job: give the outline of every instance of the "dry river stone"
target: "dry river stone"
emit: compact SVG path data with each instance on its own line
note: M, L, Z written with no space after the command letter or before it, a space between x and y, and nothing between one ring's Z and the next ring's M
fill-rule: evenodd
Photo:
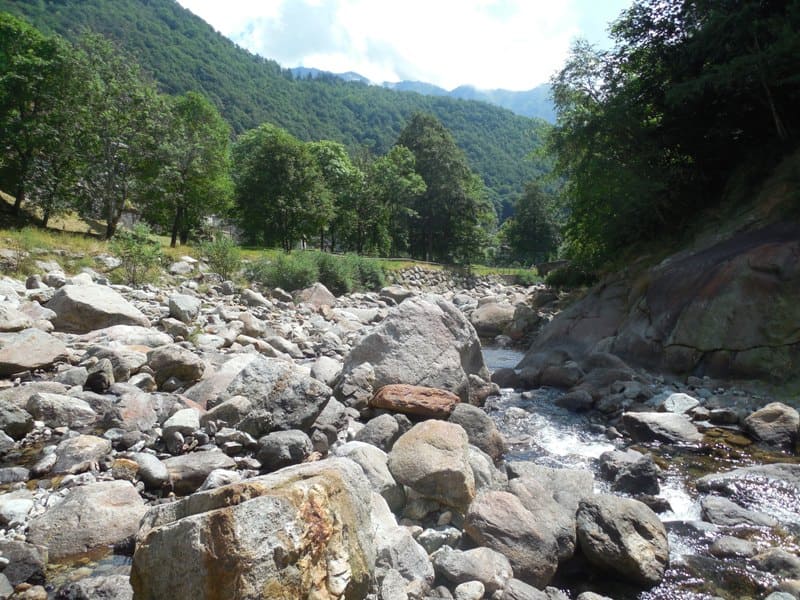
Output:
M5 377L23 371L50 367L56 362L67 359L67 348L62 341L38 329L27 329L20 332L12 333L0 333L0 377Z
M68 473L76 474L96 468L98 461L110 453L112 449L112 444L110 440L91 435L81 435L66 439L59 443L55 450L56 460L51 472L55 474Z
M168 470L174 491L177 495L187 495L192 493L200 487L211 472L216 469L233 469L236 465L234 460L222 452L218 451L210 451L206 452L196 452L169 458L163 461L164 465Z
M348 459L331 459L287 468L274 473L199 493L178 502L151 508L143 520L132 565L131 582L137 600L162 600L166 598L191 598L198 600L225 598L303 598L359 600L367 596L374 575L375 545L369 526L371 502L369 485L358 466Z
M201 306L201 301L196 297L185 294L175 294L169 297L168 303L170 316L184 323L189 324L193 322L199 314Z
M441 575L453 584L459 584L471 581L480 581L489 595L504 588L508 580L513 577L512 567L508 559L502 554L486 547L480 547L464 551L456 550L449 547L444 547L435 553L432 557L436 573Z
M493 419L487 415L485 411L469 404L461 403L455 406L448 420L452 423L458 424L466 431L470 443L489 455L496 462L508 449L505 439L498 429Z
M793 408L779 402L773 402L749 415L744 421L744 429L756 439L770 445L789 449L793 449L798 437L798 430L800 426L800 414Z
M36 393L30 397L26 405L27 411L36 419L42 421L49 427L56 427L65 426L75 429L80 429L86 427L94 422L97 416L88 403L80 399L57 394L43 393Z
M32 328L34 324L32 319L15 308L7 304L0 304L0 332L14 332Z
M414 426L397 440L391 450L388 463L389 469L396 481L411 488L422 496L461 510L465 510L475 496L474 476L470 466L468 449L469 443L467 435L463 428L457 425L437 420L428 420Z
M577 515L577 537L579 545L589 562L600 568L612 571L637 584L652 586L660 582L669 561L669 548L665 528L655 513L644 504L635 500L609 495L601 494L583 500L580 504Z
M127 481L116 480L89 484L74 488L63 501L30 522L28 539L34 544L46 546L51 561L74 555L81 554L120 542L136 533L140 520L146 511L146 507L133 485Z
M173 377L185 383L197 381L202 377L205 369L205 363L195 354L187 349L175 344L170 344L151 350L147 356L147 364L152 369L157 384L160 388L167 380Z
M523 505L519 498L511 493L500 491L483 491L470 506L465 518L464 529L467 534L476 544L490 548L506 556L509 560L515 576L537 587L542 588L547 585L555 574L558 564L558 549L557 542L550 527L543 526Z
M117 325L134 325L150 327L150 322L141 312L110 287L98 285L65 285L59 289L47 304L47 308L53 310L57 316L52 320L56 330L74 333L84 333Z
M452 393L445 390L421 386L416 386L404 384L392 384L381 387L369 402L371 407L427 418L447 419L455 407L460 401L459 397Z

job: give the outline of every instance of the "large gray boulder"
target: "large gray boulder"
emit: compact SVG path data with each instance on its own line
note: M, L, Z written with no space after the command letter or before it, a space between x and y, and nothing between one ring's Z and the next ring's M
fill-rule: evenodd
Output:
M192 598L199 600L219 598L335 598L345 600L359 600L367 596L373 576L376 553L372 532L365 524L370 522L371 494L368 483L357 464L345 459L331 459L292 467L271 474L195 494L181 501L152 508L143 519L131 572L131 581L136 599Z
M470 316L470 322L474 327L479 336L486 338L492 338L505 332L509 327L513 321L516 309L512 305L507 303L489 302L478 307Z
M167 469L175 494L184 495L190 494L199 488L211 472L217 469L233 469L236 465L234 460L222 452L218 451L210 451L206 452L196 452L168 458L162 462Z
M80 435L62 441L57 446L55 452L56 460L52 470L53 474L68 473L78 473L97 468L98 461L109 454L112 449L111 440L91 435Z
M476 544L490 548L506 556L513 568L514 576L540 588L545 587L555 574L558 564L558 543L550 527L545 526L528 511L517 496L507 492L490 490L481 492L470 506L464 521L464 529L467 534Z
M508 449L506 441L498 429L493 419L487 415L485 411L473 405L461 403L456 405L449 417L449 422L460 425L467 433L469 442L487 454L495 461L499 460Z
M36 419L44 422L46 426L55 427L66 426L75 429L81 429L93 423L96 419L97 415L88 403L81 399L57 394L41 393L36 393L27 401L26 410Z
M74 488L63 501L32 520L29 527L29 542L46 547L51 560L82 554L123 541L137 532L140 519L145 515L146 507L133 485L129 481L117 480L90 484Z
M173 377L185 383L189 383L199 380L203 375L205 368L204 361L191 351L176 344L171 344L152 349L147 356L147 364L152 369L157 385L161 386L169 379Z
M800 415L796 409L779 402L773 402L750 414L744 421L744 429L756 439L770 445L786 448L793 449L798 439L798 432L800 428Z
M5 377L23 371L50 367L56 362L66 359L68 353L65 344L60 340L38 329L34 328L12 333L0 333L0 377Z
M282 430L295 429L308 430L327 403L332 392L327 385L309 376L305 370L291 363L278 359L273 359L253 354L246 354L235 357L222 365L216 372L187 390L186 396L204 406L210 401L225 400L238 395L247 397L255 409L264 409L271 413L274 428Z
M576 543L576 519L574 510L570 510L557 502L554 497L552 492L535 479L528 477L512 479L508 485L508 491L518 497L524 507L530 514L530 520L538 530L547 531L556 539L559 561L569 559L574 555Z
M58 290L46 306L58 315L52 320L56 330L74 333L84 333L117 325L137 325L149 328L150 322L141 312L110 287L97 285L66 285Z
M34 322L30 317L8 304L4 303L0 303L0 332L15 332L34 327Z
M445 546L432 555L435 571L453 584L459 584L471 581L480 581L489 595L504 588L508 580L513 577L513 570L510 562L504 555L490 548L480 547L464 551L456 550Z
M199 314L201 306L201 302L199 298L186 294L175 294L169 297L168 303L170 316L184 323L189 324L193 322Z
M405 503L405 492L403 486L397 483L388 468L388 456L384 451L370 444L357 441L352 441L338 447L334 450L335 456L346 457L355 462L361 467L373 490L382 496L392 511L400 511Z
M623 423L630 436L634 441L646 443L656 441L677 444L695 444L702 441L702 435L688 417L682 414L650 412L629 412L622 415Z
M348 381L363 363L370 364L374 372L371 393L388 384L409 384L443 389L453 392L464 401L470 400L469 375L474 374L485 380L489 380L489 373L482 358L480 343L474 328L453 304L437 296L420 296L405 300L388 315L374 330L355 345L345 361L336 394L346 403Z
M655 513L640 501L609 495L601 494L582 500L577 515L577 537L580 548L590 563L602 569L610 570L635 583L652 587L661 581L669 560L669 547L665 528Z
M469 442L465 431L457 425L437 420L428 420L416 425L397 440L389 454L388 467L396 481L411 488L422 496L463 511L470 503L475 495L475 485L474 476L469 461Z

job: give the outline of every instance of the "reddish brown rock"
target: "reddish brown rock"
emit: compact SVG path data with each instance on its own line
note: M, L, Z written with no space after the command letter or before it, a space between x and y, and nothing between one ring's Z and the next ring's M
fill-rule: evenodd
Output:
M403 384L391 384L381 387L370 401L370 406L387 410L429 418L447 419L460 400L458 396L449 391L433 388Z

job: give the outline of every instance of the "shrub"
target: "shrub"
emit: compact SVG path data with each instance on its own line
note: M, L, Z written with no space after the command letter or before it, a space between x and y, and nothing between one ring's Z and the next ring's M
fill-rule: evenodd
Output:
M542 278L538 274L536 271L530 270L520 270L515 273L514 279L516 284L522 286L530 286L541 282Z
M357 273L358 287L362 289L373 291L379 290L386 285L386 275L382 266L378 260L366 258L358 256L353 256L355 267Z
M574 263L565 266L557 269L548 274L545 281L549 286L560 288L577 288L587 286L594 284L597 280L596 274Z
M353 291L357 277L357 273L352 262L345 258L322 252L310 253L317 266L319 274L319 281L335 295L338 296Z
M200 249L208 264L212 271L218 273L225 280L230 279L234 274L240 270L242 265L241 250L231 238L223 233L219 232L213 236L212 241L206 241L201 244Z
M138 223L131 229L120 229L109 243L109 250L122 261L121 266L127 283L134 286L148 280L151 274L151 270L160 265L163 256L160 243L156 240L150 237L151 231L144 223Z
M319 273L316 263L310 256L300 253L298 254L282 254L273 260L263 258L252 265L247 272L247 276L250 280L258 282L268 287L279 287L289 291L306 288L319 280Z

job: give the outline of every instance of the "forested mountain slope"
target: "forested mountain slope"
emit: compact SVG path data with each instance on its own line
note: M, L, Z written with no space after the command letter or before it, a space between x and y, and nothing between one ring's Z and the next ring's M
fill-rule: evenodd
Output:
M496 206L507 205L526 182L546 170L546 164L529 156L537 148L548 125L541 120L525 118L484 103L398 92L334 77L322 77L311 80L295 80L290 73L275 62L254 55L236 45L173 0L0 0L0 10L23 16L39 29L55 31L73 40L88 29L107 35L135 57L166 92L200 91L212 100L238 133L266 121L279 125L303 140L328 139L343 142L353 150L363 148L380 155L389 149L412 114L419 111L433 113L452 133L465 152L472 168L481 175Z

